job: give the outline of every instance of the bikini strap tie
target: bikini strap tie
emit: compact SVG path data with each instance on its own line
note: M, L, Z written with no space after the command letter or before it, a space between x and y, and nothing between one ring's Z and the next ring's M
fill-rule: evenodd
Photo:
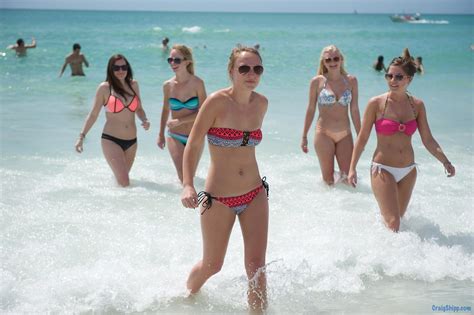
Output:
M202 191L198 193L198 205L202 205L203 206L203 210L201 213L201 215L203 215L205 211L211 208L212 206L212 199L217 199L210 194L210 193L203 191Z
M266 181L266 177L265 175L262 179L262 185L265 189L266 190L267 198L269 197L269 185Z

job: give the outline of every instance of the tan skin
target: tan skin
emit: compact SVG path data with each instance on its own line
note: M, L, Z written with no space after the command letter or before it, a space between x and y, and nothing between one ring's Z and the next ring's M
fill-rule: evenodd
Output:
M142 122L142 126L145 130L149 130L150 124L147 119L140 101L138 107L135 112L125 109L118 113L112 113L106 112L106 122L104 126L103 133L107 134L120 139L127 140L134 139L137 135L137 131L135 123L135 113ZM129 173L135 158L137 147L136 143L125 151L117 144L110 140L106 139L101 139L102 150L105 157L114 174L118 184L124 187L129 186L130 182L129 177ZM110 94L109 82L102 82L98 87L94 101L93 107L87 117L79 137L76 142L75 147L79 154L83 151L83 141L85 136L92 127L99 115ZM120 70L113 73L120 81L127 91L131 93L135 92L140 100L139 86L135 80L132 83L133 92L129 89L124 80L127 73L127 71ZM132 101L133 96L127 95L126 99L112 91L112 93L126 105ZM125 60L119 59L115 61L114 65L126 65Z
M206 98L206 93L204 83L200 78L189 73L185 67L193 61L185 60L180 50L172 49L170 53L170 58L179 58L183 61L179 64L173 62L169 65L176 75L163 84L163 88L164 100L159 135L158 134L157 144L160 149L164 149L167 141L169 151L175 166L179 178L182 183L183 179L183 157L185 146L179 141L170 137L165 137L165 126L167 126L171 132L180 134L189 135L198 112L186 109L182 109L178 111L171 111L171 119L168 120L170 111L169 98L175 98L182 101L186 101L192 97L197 96L199 100L199 104L203 104ZM203 147L202 146L201 151L202 154Z
M83 76L85 75L83 71L82 64L84 63L86 67L89 67L89 64L85 57L80 51L80 49L75 49L74 51L65 58L65 61L60 71L59 77L61 77L63 74L68 64L70 65L71 71L71 75L74 76Z
M242 65L256 66L261 64L259 57L251 52L240 52L230 73L232 86L214 93L205 101L193 127L184 155L184 170L183 191L181 197L183 205L187 208L198 208L197 196L193 181L201 148L208 130L212 127L222 127L250 131L261 128L268 105L267 99L254 91L261 78L252 71L245 75L240 74L237 69ZM265 264L268 228L268 200L263 189L238 217L243 235L245 255L245 265L248 278L256 281L249 281L248 302L251 310L260 311L266 308L266 276L262 268ZM255 147L247 147L231 148L209 145L211 162L204 190L215 196L235 196L242 195L261 185L261 179L255 155ZM203 257L192 269L187 282L187 286L191 293L196 293L210 277L220 271L223 263L231 231L236 218L235 213L222 203L214 201L211 208L200 217L203 242Z
M349 83L349 87L344 83L343 76L340 71L341 61L335 62L332 58L337 57L342 58L338 51L328 51L323 54L323 60L327 58L331 58L330 62L323 61L328 70L325 76L319 75L313 78L310 83L309 100L305 120L303 134L301 144L301 148L304 153L308 153L308 145L307 134L311 126L317 108L319 108L319 115L317 123L320 127L330 131L337 132L350 129L350 122L347 108L337 102L331 106L317 106L317 100L327 78L326 88L330 90L336 97L337 101L347 88L351 89L352 96L352 100L349 107L353 124L358 135L360 128L360 117L358 105L358 85L356 77L347 75L346 79ZM334 184L334 158L335 156L341 173L348 175L353 145L352 135L348 135L336 143L333 139L322 133L315 133L314 147L318 157L321 169L323 180L329 185Z
M400 67L391 65L387 72L394 75L399 74L404 76L403 81L398 81L394 78L388 81L389 92L370 99L364 114L361 130L355 144L348 179L351 184L355 187L357 183L356 165L368 140L375 121L381 118L385 102L388 96L388 101L385 113L385 118L401 122L407 122L415 118L413 110L406 95L408 86L412 79ZM396 232L399 230L401 217L405 214L416 180L417 174L416 167L405 177L397 183L394 178L389 172L382 169L381 173L375 172L371 175L371 185L385 223L388 228ZM372 161L394 167L407 167L415 162L411 136L408 136L404 133L400 132L389 136L377 134L377 146ZM441 149L439 145L432 135L429 126L425 107L423 101L413 96L413 103L416 114L416 119L420 136L425 147L432 155L442 163L448 176L451 177L455 175L455 169Z
M19 57L23 57L27 55L27 49L36 48L36 41L34 37L32 39L32 43L28 45L22 44L20 45L16 44L8 46L7 49L10 49L15 50L17 56Z

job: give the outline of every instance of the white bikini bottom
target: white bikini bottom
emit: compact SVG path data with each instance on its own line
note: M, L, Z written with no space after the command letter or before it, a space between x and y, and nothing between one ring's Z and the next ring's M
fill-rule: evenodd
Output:
M400 168L401 167L394 167L388 166L372 161L371 168L371 174L376 174L374 173L380 174L382 170L384 170L391 174L394 178L397 183L410 173L410 171L417 167L417 164L415 163L409 166Z

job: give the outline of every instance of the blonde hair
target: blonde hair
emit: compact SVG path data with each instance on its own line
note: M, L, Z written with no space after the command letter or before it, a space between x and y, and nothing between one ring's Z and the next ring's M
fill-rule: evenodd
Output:
M190 61L186 68L189 73L193 75L194 75L194 62L192 54L192 50L186 46L181 44L176 44L172 46L172 50L173 49L178 51L183 55L184 59Z
M258 50L252 47L243 46L239 45L233 49L229 58L228 66L228 70L229 76L233 69L237 58L241 53L246 52L252 53L258 56L260 60L262 63L262 59L260 54Z
M345 59L341 51L334 45L330 45L328 46L323 48L320 55L319 63L319 67L317 71L317 75L323 75L328 72L328 70L324 64L324 59L323 55L328 52L337 52L340 56L341 59L340 72L343 75L347 75L347 73L345 69L344 68L344 59Z

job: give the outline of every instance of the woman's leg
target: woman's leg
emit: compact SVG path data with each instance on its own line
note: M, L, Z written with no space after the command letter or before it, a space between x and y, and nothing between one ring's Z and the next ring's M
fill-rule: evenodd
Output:
M228 243L236 215L226 206L218 202L214 201L211 208L206 211L201 217L201 226L203 242L203 258L192 269L187 281L187 287L192 293L196 293L209 278L220 271L223 264Z
M266 255L268 228L269 207L265 190L262 190L252 201L246 210L239 215L239 219L243 236L245 252L245 265L247 276L249 280L248 301L249 305L252 310L261 311L267 308L266 276L264 268L266 261Z
M400 209L397 184L393 176L388 172L382 169L381 172L373 172L371 176L371 183L373 192L378 204L385 223L388 228L395 232L398 232L400 225Z
M353 143L352 136L349 132L349 135L340 140L336 145L336 158L339 168L341 172L341 177L344 178L344 174L346 177L349 171L352 153L353 147Z
M130 156L127 158L125 153L119 145L110 140L106 139L101 139L102 150L105 157L114 174L118 184L124 187L129 186L130 183L129 178L129 171L133 163L135 153L133 153L133 158ZM135 150L132 152L136 152L136 143L127 150Z
M137 150L137 143L136 143L130 147L124 152L125 154L125 159L128 171L129 174L133 165L135 158Z
M185 146L178 140L171 137L167 137L168 149L169 151L177 172L179 178L182 183L183 179L183 167L182 165L183 161L183 157Z
M400 208L400 217L402 218L404 215L407 209L407 207L409 203L413 189L415 185L417 176L417 171L415 167L414 169L409 172L403 179L398 182L398 196Z
M322 132L316 132L314 143L315 148L319 161L323 179L328 185L334 184L334 162L335 148L335 144L332 139Z

